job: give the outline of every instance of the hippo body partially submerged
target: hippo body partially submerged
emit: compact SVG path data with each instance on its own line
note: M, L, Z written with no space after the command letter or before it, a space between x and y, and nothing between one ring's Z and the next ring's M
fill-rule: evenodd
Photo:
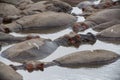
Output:
M85 35L79 34L81 35L74 35L73 37L71 36L63 36L52 41L47 39L40 38L28 40L20 43L18 43L2 52L1 56L8 59L12 61L19 62L23 62L31 60L39 60L45 58L50 55L60 46L71 47L71 46L78 47L81 45L86 44L94 44L96 40L91 34Z
M26 6L26 5L34 3L30 0L0 0L0 2L6 3L14 5L20 9L24 9Z
M18 9L13 5L5 3L0 3L0 16L3 17L11 16L20 15L20 10Z
M96 35L99 40L110 43L119 44L120 44L120 24L117 24L113 26L102 31Z
M28 61L23 64L24 65L14 66L13 64L13 69L20 70L18 69L23 69L29 71L27 72L31 72L35 70L39 70L43 71L44 69L45 68L55 66L57 66L69 68L75 68L73 69L84 68L82 67L87 68L96 68L101 67L103 66L114 62L120 58L120 55L119 55L114 52L106 50L96 49L98 50L92 50L94 51L87 50L78 52L72 53L56 59L50 62L46 62L34 61Z
M120 56L117 54L113 52L105 50L95 50L91 51L87 50L86 51L82 51L70 54L67 55L62 57L55 60L54 59L55 64L56 62L58 66L66 67L71 68L88 67L98 67L103 65L108 64L117 60L117 58L118 60Z
M58 49L58 45L51 42L50 40L46 40L42 38L37 38L39 39L31 39L31 40L19 43L11 47L5 51L2 52L2 56L12 61L21 62L23 62L31 60L39 60L44 58L48 56L56 50L57 47Z
M96 13L88 17L84 22L80 22L76 23L73 27L73 31L77 32L82 31L83 31L89 28L93 28L97 26L107 22L111 22L112 19L112 21L119 20L120 20L120 15L119 17L120 9L105 9L107 10L103 10Z
M35 32L40 33L47 33L59 31L60 29L64 29L70 26L77 20L76 17L73 16L69 14L64 13L48 12L45 12L37 14L26 16L24 16L24 17L17 20L9 24L7 24L2 26L6 33L7 32L19 32L30 33L30 32L37 33Z
M40 36L34 36L30 35L23 37L16 37L12 35L1 32L0 33L0 45L3 46L11 44L17 43L28 40L34 38L38 38Z
M23 80L23 77L14 70L9 66L0 61L0 80Z

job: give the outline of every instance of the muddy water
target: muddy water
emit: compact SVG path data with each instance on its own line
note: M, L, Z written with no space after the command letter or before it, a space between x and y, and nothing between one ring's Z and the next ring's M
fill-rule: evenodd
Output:
M29 73L26 71L20 71L20 70L18 71L22 76L23 74L24 80L120 80L120 60L117 61L109 65L106 65L102 67L98 68L87 68L73 69L63 68L55 66L54 67L50 67L44 70L46 71L43 72L38 71L40 72L38 72L34 71L33 73ZM98 41L93 45L83 45L76 49L77 48L69 47L71 48L65 47L60 47L51 55L43 60L41 61L50 61L54 59L70 53L77 51L87 50L104 49L113 51L119 54L120 54L120 45L118 45L110 44L99 41ZM52 34L39 34L40 36L45 38L49 38L53 40L58 37L68 33L72 31L71 30L69 27L68 29ZM2 61L6 63L7 64L12 64L10 63L16 64L18 63L14 63L7 60L1 57L0 56L0 61ZM80 32L83 33L91 32L95 34L97 33L95 32L91 29L88 30L84 32ZM16 36L24 36L23 34L11 33L12 34ZM78 12L82 12L81 11L75 8L73 12L80 13ZM79 17L78 20L79 21L83 21L84 19L83 17ZM11 45L6 47L5 47L1 50L3 50L11 46L13 45Z

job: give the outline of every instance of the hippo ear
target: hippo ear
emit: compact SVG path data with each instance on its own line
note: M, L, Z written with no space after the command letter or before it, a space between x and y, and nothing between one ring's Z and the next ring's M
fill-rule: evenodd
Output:
M11 31L3 25L0 25L0 31L2 32L9 33Z

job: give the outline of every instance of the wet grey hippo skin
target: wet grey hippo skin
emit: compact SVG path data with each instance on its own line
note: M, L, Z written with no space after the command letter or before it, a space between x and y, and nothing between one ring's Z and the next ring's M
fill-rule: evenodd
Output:
M53 66L57 66L69 68L73 68L75 69L84 67L89 68L94 68L98 67L96 68L103 66L114 62L120 58L120 55L119 55L114 52L106 50L101 50L97 49L99 50L88 51L90 50L81 51L72 53L56 59L51 62L47 62L33 61L29 61L22 65L18 66L13 66L13 68L17 70L18 68L18 70L20 69L29 70L27 71L31 72L35 70L39 70L43 71L44 69L45 68Z
M16 37L9 34L8 34L1 32L0 33L0 45L3 46L11 44L20 42L28 40L34 38L39 38L39 36L34 36L30 35L23 37Z
M81 9L82 9L84 15L85 14L89 14L86 16L82 15L86 18L92 14L93 14L99 11L106 9L119 9L120 7L120 1L116 1L114 2L112 1L102 2L98 4L95 4L91 1L84 1L77 5L77 7ZM78 16L79 16L79 15L78 14ZM81 15L80 14L80 16L81 16Z
M31 60L39 60L44 58L48 56L54 52L58 47L58 45L52 42L50 41L52 40L49 40L41 38L36 38L38 39L33 39L19 43L13 46L2 52L1 56L3 56L3 57L8 59L12 61L19 62L23 62ZM15 50L17 51L14 51Z
M19 62L24 62L30 60L39 60L47 57L53 53L59 46L63 46L70 47L70 46L79 47L80 45L87 44L94 44L96 41L96 39L94 39L93 35L90 34L86 35L80 34L78 35L74 35L73 37L71 36L63 36L54 40L53 41L41 38L33 39L29 40L19 43L16 44L7 49L2 52L1 56L8 59L12 61Z
M76 7L81 8L79 9L84 9L88 7L89 6L95 5L94 0L90 0L88 1L84 1L79 3Z
M72 26L75 21L76 23L77 18L69 14L64 13L50 12L44 12L42 13L37 14L26 16L24 16L24 17L17 20L11 23L5 25L1 25L0 27L3 28L4 31L2 31L7 33L10 32L16 32L31 33L47 33L59 31L59 30L67 28L71 26L71 24Z
M113 26L113 25L120 24L120 20L112 20L108 22L107 22L97 25L94 27L92 29L98 32L102 31L103 30Z
M64 2L57 0L52 0L48 1L41 1L33 4L27 5L25 9L23 11L24 14L27 15L34 14L42 12L50 11L61 12L70 13L72 9L71 5L68 4Z
M73 27L73 31L76 32L83 31L89 28L93 28L98 25L104 23L112 21L111 20L115 21L113 20L120 20L120 15L119 17L120 9L105 9L107 10L103 10L91 15L92 16L90 16L83 22L79 22L75 23Z
M63 1L71 5L71 6L75 6L79 3L83 1L86 1L84 0L60 0ZM45 1L43 0L31 0L34 2ZM48 1L50 0L46 0Z
M20 15L20 10L18 9L13 5L5 3L0 3L0 16L2 17L11 16Z
M23 80L23 77L14 70L9 66L0 61L0 80Z
M59 64L59 66L68 67L72 68L76 67L80 68L78 67L90 67L97 66L101 66L105 64L108 64L115 61L120 58L120 56L117 54L111 51L103 50L95 50L91 51L88 50L84 51L83 51L70 54L67 55L62 57L55 60L54 61L54 62Z
M16 4L17 5L9 3L10 1L8 0L8 2L7 2L3 0L3 3L0 3L0 17L4 18L3 19L3 23L11 23L11 22L20 18L27 15L31 15L43 12L50 11L61 12L70 13L72 9L72 7L68 4L64 2L57 0L46 1L42 1L35 3L30 3L29 4L29 0L28 1L28 2L24 1L26 2L20 2L21 4L21 8L18 7L18 5L15 1L15 0L12 0L11 2L13 1L14 2L16 3ZM27 3L28 3L28 5L24 5Z
M26 6L27 5L32 4L34 3L30 0L0 0L0 2L6 3L14 5L18 8L20 9L24 9Z
M99 40L102 41L110 43L119 44L120 44L120 24L115 24L117 25L113 25L113 26L102 31L96 35Z

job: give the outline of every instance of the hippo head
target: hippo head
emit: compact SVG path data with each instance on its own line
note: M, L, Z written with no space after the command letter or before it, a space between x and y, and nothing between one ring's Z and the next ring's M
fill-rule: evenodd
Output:
M83 31L87 29L88 29L88 25L87 25L83 22L76 22L75 24L74 22L73 28L72 26L73 31L77 33L78 32Z

